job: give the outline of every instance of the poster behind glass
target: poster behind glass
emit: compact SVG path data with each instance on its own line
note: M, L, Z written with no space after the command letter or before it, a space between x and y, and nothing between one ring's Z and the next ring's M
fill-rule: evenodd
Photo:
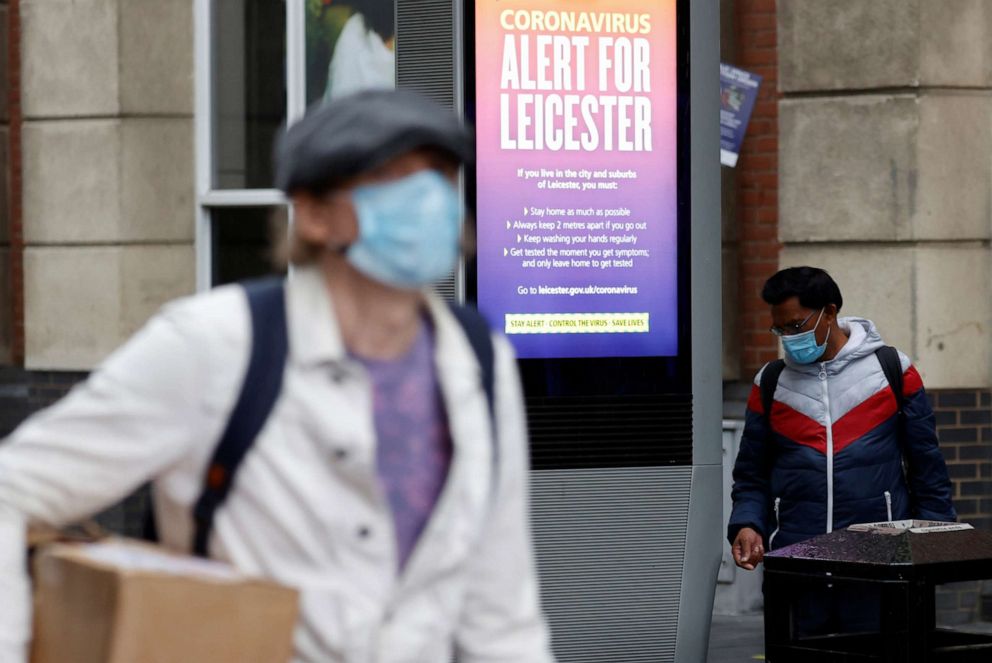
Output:
M477 0L475 4L475 66L477 141L478 304L481 310L511 338L521 358L670 357L678 355L678 209L676 0Z
M306 105L327 101L367 88L395 88L395 9L393 0L303 0L306 4Z

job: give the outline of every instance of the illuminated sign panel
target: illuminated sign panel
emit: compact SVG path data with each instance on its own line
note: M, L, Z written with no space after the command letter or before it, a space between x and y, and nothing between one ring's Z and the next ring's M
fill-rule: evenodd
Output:
M522 358L674 356L678 353L677 252L676 0L611 0L531 1L479 0L476 4L476 117L477 139L478 306L508 334Z

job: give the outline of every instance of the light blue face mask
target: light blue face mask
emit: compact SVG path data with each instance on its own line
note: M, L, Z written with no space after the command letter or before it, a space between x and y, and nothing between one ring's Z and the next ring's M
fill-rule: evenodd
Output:
M809 364L815 362L824 354L830 332L829 328L823 344L819 345L816 344L815 332L823 313L822 309L812 330L806 332L781 337L783 348L788 358L796 364Z
M346 259L357 270L372 279L398 288L417 289L442 279L454 269L457 260L462 208L456 188L437 171L427 169L393 181L356 187L351 195L358 221L358 238L347 250Z

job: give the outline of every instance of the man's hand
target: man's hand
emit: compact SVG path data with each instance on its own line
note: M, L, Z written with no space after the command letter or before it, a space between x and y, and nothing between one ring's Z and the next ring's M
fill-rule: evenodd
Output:
M758 564L762 562L764 554L764 550L761 536L752 528L745 527L739 531L732 545L732 552L735 563L741 568L748 570L754 570Z

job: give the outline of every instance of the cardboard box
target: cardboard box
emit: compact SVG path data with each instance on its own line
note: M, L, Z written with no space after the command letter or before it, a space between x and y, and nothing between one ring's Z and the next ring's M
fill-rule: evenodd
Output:
M35 631L31 663L286 663L292 657L292 635L298 614L297 592L267 581L249 578L220 563L174 554L147 544L116 539L94 544L48 546L35 559Z

